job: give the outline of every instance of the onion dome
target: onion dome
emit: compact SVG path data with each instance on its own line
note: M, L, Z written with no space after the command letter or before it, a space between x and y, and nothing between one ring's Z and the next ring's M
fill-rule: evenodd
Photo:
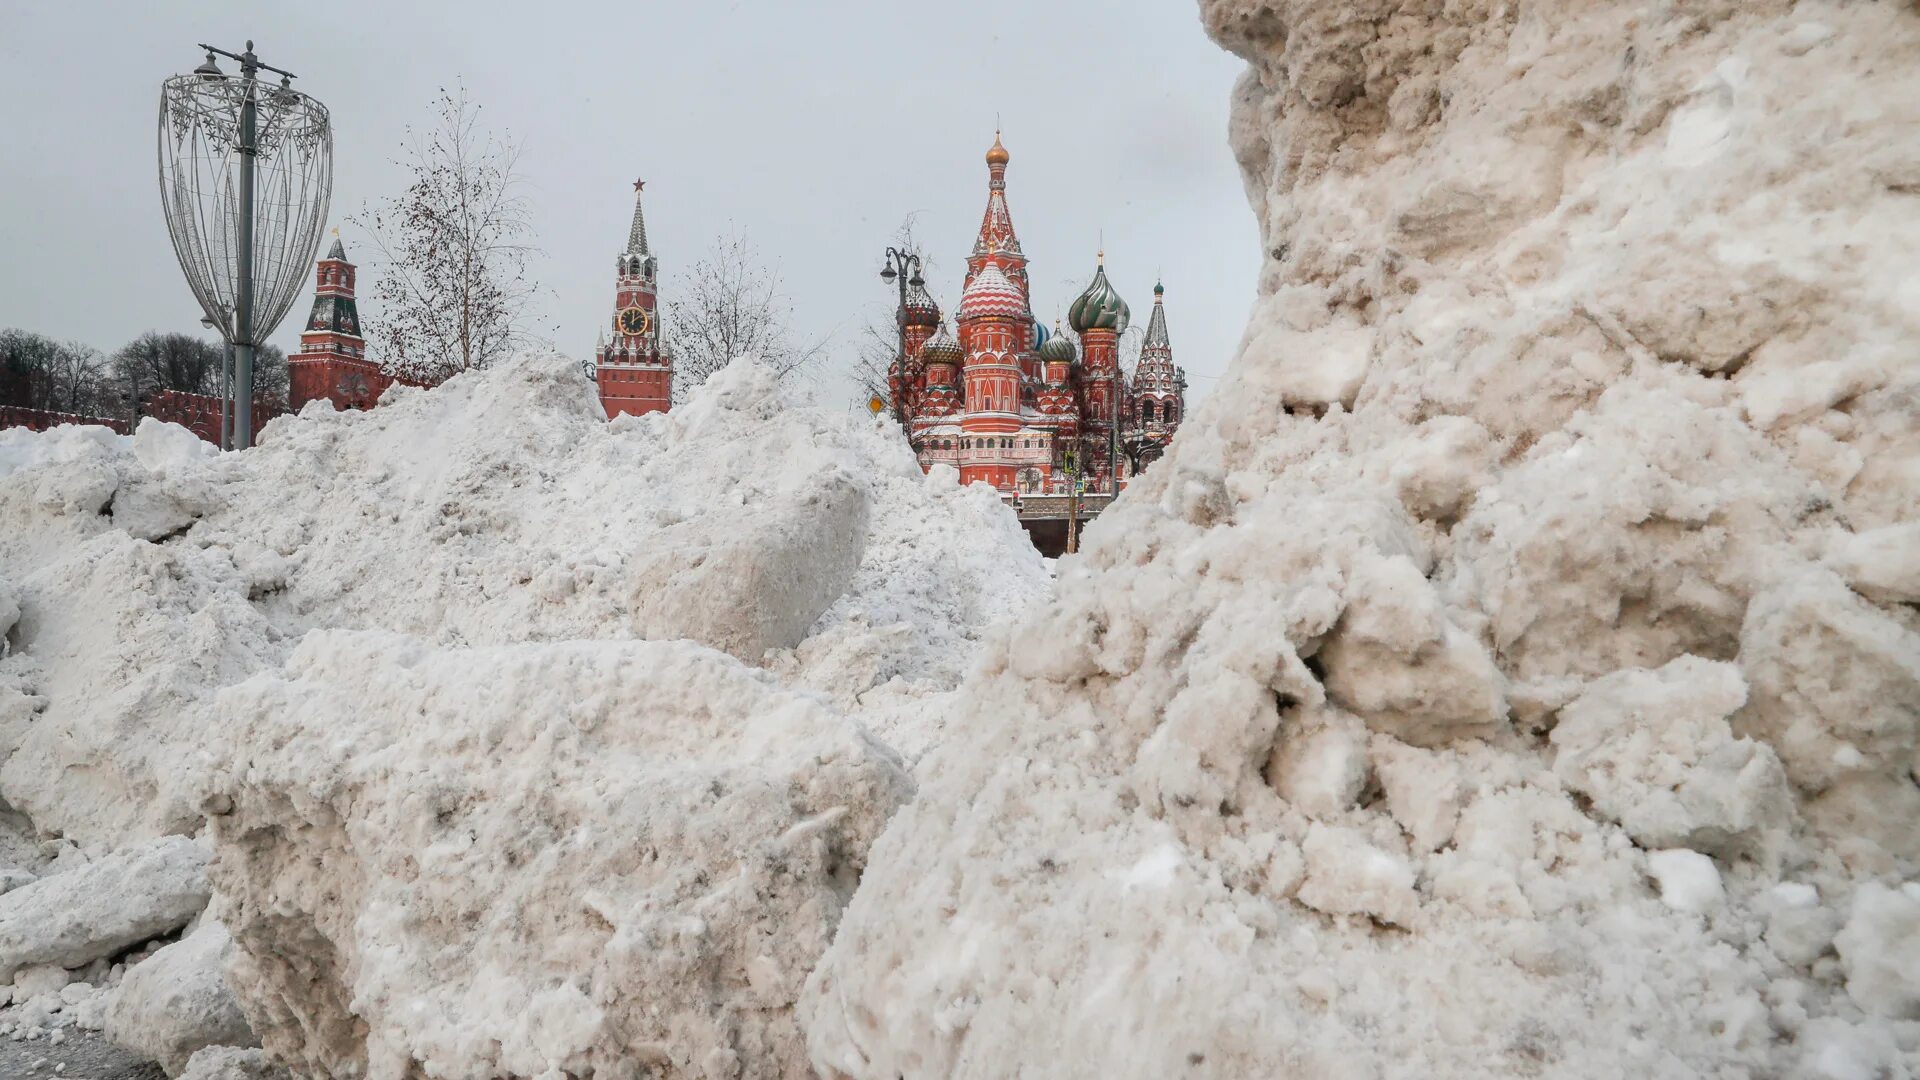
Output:
M1105 273L1102 259L1092 283L1069 307L1068 322L1078 334L1093 329L1110 330L1117 334L1125 333L1130 321L1130 309L1110 283Z
M938 326L942 320L938 306L923 284L913 284L907 288L902 316L907 326Z
M965 358L964 351L942 323L936 331L922 346L919 356L922 362L929 364L946 364L959 365L963 363Z
M1039 359L1043 362L1071 364L1077 360L1077 353L1073 342L1064 335L1056 334L1048 338L1041 346L1038 352Z
M986 155L986 163L992 166L1006 166L1010 160L1010 154L1002 144L1000 134L997 130L995 142Z
M1018 319L1027 316L1027 301L1020 288L995 265L989 264L976 274L964 291L957 315L962 320L991 317Z

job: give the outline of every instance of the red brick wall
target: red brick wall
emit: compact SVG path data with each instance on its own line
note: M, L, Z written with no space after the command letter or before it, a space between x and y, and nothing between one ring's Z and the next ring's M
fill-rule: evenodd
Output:
M178 391L158 391L148 399L142 414L183 426L205 441L218 445L221 409L221 400L218 396L185 393ZM253 434L256 441L261 430L270 419L286 412L280 406L267 400L255 398L252 417Z
M130 431L127 421L120 419L79 415L28 409L10 406L0 406L0 428L22 427L35 431L44 431L52 427L67 424L80 424L104 426L125 435Z

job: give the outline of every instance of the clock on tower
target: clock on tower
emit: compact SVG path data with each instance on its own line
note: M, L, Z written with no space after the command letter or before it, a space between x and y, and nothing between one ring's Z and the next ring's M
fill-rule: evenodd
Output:
M668 411L671 405L672 371L671 359L659 346L657 330L657 263L648 244L641 195L644 182L634 182L635 201L627 244L616 258L615 308L612 317L613 339L596 347L593 374L607 416Z

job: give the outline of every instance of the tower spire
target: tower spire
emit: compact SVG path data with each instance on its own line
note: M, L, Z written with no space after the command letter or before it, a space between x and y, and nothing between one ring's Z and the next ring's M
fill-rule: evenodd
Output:
M649 248L642 202L642 193L645 181L637 178L634 183L635 203L627 248L624 254L646 256L651 254Z
M1027 286L1025 268L1026 259L1014 229L1005 195L1005 173L1010 157L996 130L995 142L986 155L990 175L989 196L978 235L968 260L968 283L988 264L997 265L1025 294Z

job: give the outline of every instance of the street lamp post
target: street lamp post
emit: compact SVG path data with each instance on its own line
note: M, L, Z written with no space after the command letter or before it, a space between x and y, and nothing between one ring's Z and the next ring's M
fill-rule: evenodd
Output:
M918 288L924 285L921 258L916 254L889 246L886 250L881 277L885 282L898 284L899 297L896 312L896 323L898 335L898 363L904 366L908 361L906 339L906 312L907 292L910 287ZM904 406L895 387L889 385L889 394L896 419L904 427L907 422Z
M218 434L218 447L223 450L232 449L233 405L231 389L234 375L234 336L229 329L222 329L223 345L223 365L221 375L221 411ZM199 322L208 329L219 329L212 319L203 316Z
M207 59L190 74L172 77L163 82L159 120L159 178L167 228L181 267L209 323L218 326L235 356L229 392L233 447L245 449L253 442L252 393L256 349L285 316L315 256L331 192L332 133L328 111L316 100L291 88L292 73L260 62L250 40L240 55L202 44ZM218 67L215 54L240 62L240 77L229 77ZM260 71L281 75L279 86L262 87Z

